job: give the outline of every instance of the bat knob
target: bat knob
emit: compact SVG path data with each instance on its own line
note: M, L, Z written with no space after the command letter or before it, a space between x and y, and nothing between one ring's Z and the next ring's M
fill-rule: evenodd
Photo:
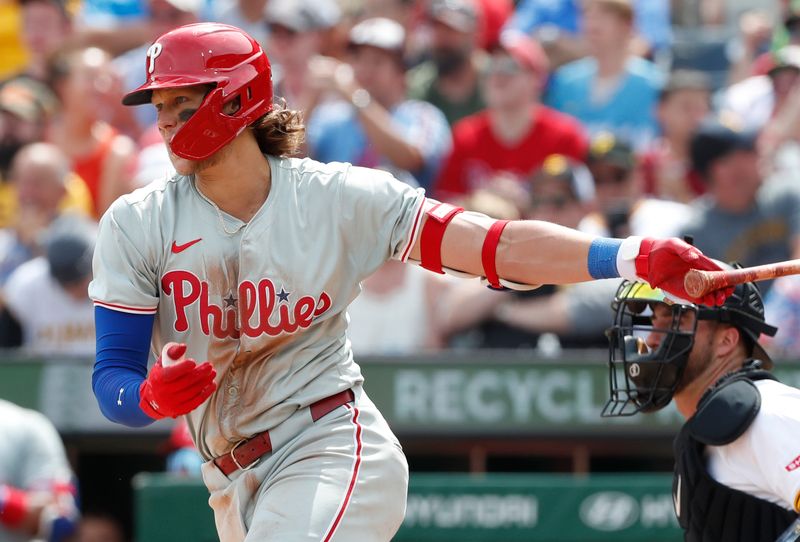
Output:
M692 269L687 272L684 278L684 288L687 293L690 296L694 298L700 298L706 293L707 285L707 281L704 275L699 270Z
M163 368L183 361L185 359L186 345L181 343L169 342L163 347L161 359Z

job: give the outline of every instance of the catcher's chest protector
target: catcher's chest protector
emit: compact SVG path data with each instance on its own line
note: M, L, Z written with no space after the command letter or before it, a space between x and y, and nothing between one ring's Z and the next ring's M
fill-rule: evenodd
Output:
M673 497L678 520L685 533L685 542L773 542L796 519L797 515L779 506L716 482L707 471L703 451L706 445L720 446L733 442L746 431L759 411L761 403L760 393L752 381L774 377L765 371L745 369L726 378L701 400L696 413L683 427L673 443L676 460L673 484Z

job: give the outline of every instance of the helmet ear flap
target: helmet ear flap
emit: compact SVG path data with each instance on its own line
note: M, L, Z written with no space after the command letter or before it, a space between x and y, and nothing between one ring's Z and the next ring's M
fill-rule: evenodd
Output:
M193 115L176 133L169 144L173 153L182 158L190 160L201 160L210 156L235 138L247 125L247 121L241 117L226 115L223 111L223 90L215 87L205 98L202 104Z

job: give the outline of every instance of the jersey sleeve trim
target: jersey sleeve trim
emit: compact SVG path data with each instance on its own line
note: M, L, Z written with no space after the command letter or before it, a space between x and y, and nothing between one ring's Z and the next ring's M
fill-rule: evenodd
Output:
M407 240L405 248L402 252L401 261L406 262L408 258L416 240L423 214L423 210L425 206L426 198L422 197L418 203L418 206L415 218Z
M97 300L94 301L94 306L108 308L117 311L135 314L155 314L157 311L157 307L134 307L123 305L109 303Z

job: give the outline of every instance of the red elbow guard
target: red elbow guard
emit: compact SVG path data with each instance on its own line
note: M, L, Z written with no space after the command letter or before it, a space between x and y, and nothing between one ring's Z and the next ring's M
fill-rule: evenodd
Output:
M447 203L439 203L426 212L427 219L420 234L420 248L421 260L420 265L424 268L437 273L443 274L441 259L441 246L444 234L450 221L458 214L465 210L461 207L457 207Z

